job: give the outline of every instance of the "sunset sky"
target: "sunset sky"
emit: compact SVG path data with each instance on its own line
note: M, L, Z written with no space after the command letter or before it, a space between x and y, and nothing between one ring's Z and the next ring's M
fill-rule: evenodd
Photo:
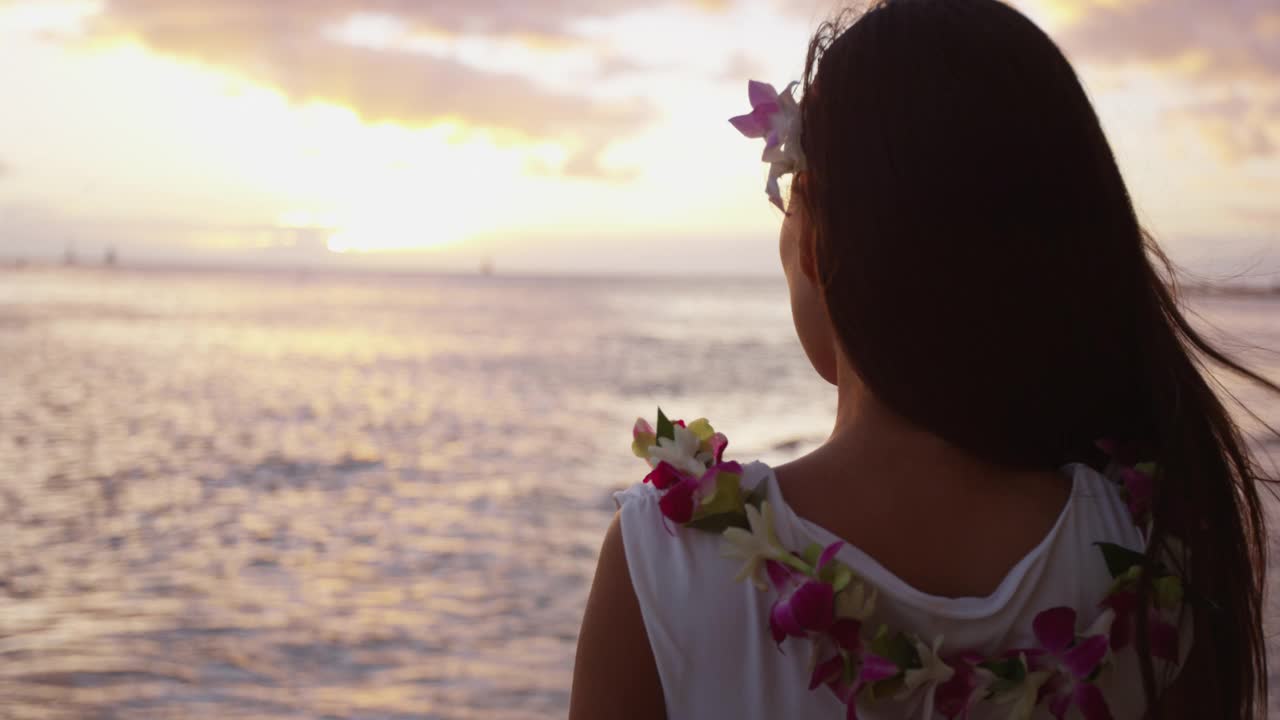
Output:
M779 214L765 201L758 145L740 137L724 120L745 110L748 77L782 84L799 76L809 33L840 5L829 0L687 0L658 4L645 0L112 0L82 2L0 2L0 257L57 258L69 247L88 260L114 245L125 261L469 269L488 259L503 271L766 273L774 268ZM1280 5L1271 0L1024 0L1013 3L1051 32L1072 58L1102 117L1145 222L1179 262L1206 273L1280 271Z

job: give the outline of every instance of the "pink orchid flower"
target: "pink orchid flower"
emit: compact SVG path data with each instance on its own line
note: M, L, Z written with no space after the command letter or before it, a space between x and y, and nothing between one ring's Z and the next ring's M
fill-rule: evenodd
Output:
M1127 647L1132 640L1138 605L1136 590L1130 589L1111 593L1100 605L1114 611L1115 616L1110 629L1110 647L1114 652ZM1159 610L1149 607L1147 624L1149 647L1151 656L1176 664L1179 659L1179 638L1177 628L1163 617Z
M957 654L946 661L954 671L949 680L938 685L935 692L934 708L947 720L967 720L971 708L982 698L992 679L992 674L977 666L985 660L979 653L969 651Z
M638 440L645 436L651 438L656 435L654 429L650 423L643 418L637 418L633 426L633 440Z
M689 423L688 428L699 441L695 457L709 466L721 462L723 453L728 443L727 437L722 433L716 432L704 417Z
M771 608L769 622L774 641L780 644L786 636L805 637L810 632L824 632L835 622L835 595L833 586L774 560L767 560L766 569L770 579L779 592L779 596ZM832 560L843 543L837 541L824 549L819 559L815 573Z
M1150 462L1138 463L1137 458L1138 454L1136 446L1132 443L1122 443L1113 439L1099 439L1095 445L1110 456L1112 464L1119 468L1115 472L1123 488L1123 494L1130 513L1135 523L1141 525L1150 511L1154 486L1155 463Z
M743 470L739 463L730 461L719 463L709 468L700 476L694 476L683 473L663 461L644 479L660 489L666 489L665 493L659 500L660 511L668 519L679 524L687 523L691 520L698 506L707 492L716 486L716 480L719 475L726 472L741 475Z
M771 165L766 185L766 193L772 203L786 213L778 181L781 175L799 172L806 166L799 140L800 125L799 107L791 91L799 83L791 83L780 93L770 84L751 80L748 85L748 94L753 110L749 113L731 118L730 123L748 138L766 138L766 144L761 160Z
M631 447L633 454L642 459L647 459L649 448L656 443L656 434L653 428L647 421L638 417L633 427L633 441Z
M695 493L697 488L696 480L688 478L670 486L659 500L659 508L664 517L678 524L689 522L692 518L696 503Z
M897 675L901 670L895 663L866 649L861 638L861 622L848 618L841 618L832 624L825 636L836 645L836 654L817 665L812 673L809 687L811 691L824 683L846 707L846 720L858 720L856 701L858 695L866 685ZM851 681L845 682L845 663L853 663L855 668Z
M654 487L660 490L666 490L677 484L689 476L682 473L667 461L660 461L656 467L642 480L646 483L652 483Z
M1049 710L1057 718L1061 720L1073 705L1077 707L1085 720L1111 720L1112 716L1101 690L1089 680L1107 655L1109 643L1106 634L1093 635L1077 642L1075 632L1076 611L1071 607L1061 606L1042 611L1035 617L1032 628L1040 647L1024 651L1030 671L1048 670L1053 674L1040 689L1041 697L1049 697Z
M709 449L712 454L714 463L720 463L722 460L723 453L727 446L728 442L727 438L723 433L715 432L707 442Z
M751 80L748 84L748 96L753 109L749 113L731 118L729 122L745 136L749 138L759 138L766 137L773 129L773 116L781 110L778 100L779 94L773 86L767 83Z

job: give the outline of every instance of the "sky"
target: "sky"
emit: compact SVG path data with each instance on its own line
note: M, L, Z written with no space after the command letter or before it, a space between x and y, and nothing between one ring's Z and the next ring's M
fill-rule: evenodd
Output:
M781 86L801 73L809 34L842 5L831 0L223 0L0 0L0 258L98 258L112 246L124 262L472 270L485 263L510 272L765 273L775 271L779 213L764 198L760 147L738 135L725 120L747 109L746 80L755 77ZM1047 30L1072 59L1102 118L1143 220L1179 264L1210 277L1276 277L1280 267L1280 4L1270 0L1020 0L1012 3Z

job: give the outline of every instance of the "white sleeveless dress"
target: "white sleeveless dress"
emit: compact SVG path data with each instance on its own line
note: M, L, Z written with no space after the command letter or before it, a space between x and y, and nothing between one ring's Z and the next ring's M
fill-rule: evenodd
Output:
M844 718L846 707L826 688L809 689L809 651L802 640L787 638L779 649L770 635L768 617L774 594L735 580L738 564L721 556L719 536L665 524L658 505L660 494L652 485L640 484L615 494L630 574L662 684L669 719ZM1007 648L1033 646L1032 619L1046 608L1065 605L1074 608L1083 627L1102 614L1099 604L1113 581L1095 542L1108 542L1141 552L1146 545L1115 485L1087 465L1073 464L1061 468L1073 481L1070 497L1049 534L1011 569L995 591L987 597L946 598L927 594L906 583L848 542L836 556L880 592L872 623L943 639L940 655L964 649L990 654ZM841 538L795 514L783 497L772 469L762 462L744 465L743 487L765 483L768 500L773 507L777 534L784 547L801 548L814 541L823 547ZM1116 655L1113 667L1098 681L1115 720L1140 719L1145 707L1137 660L1132 649ZM930 693L922 693L898 702L858 702L860 719L937 718ZM968 716L976 720L1009 717L1010 706L979 702ZM1042 702L1033 718L1052 717ZM1191 639L1184 634L1182 661ZM1079 717L1075 707L1067 717Z

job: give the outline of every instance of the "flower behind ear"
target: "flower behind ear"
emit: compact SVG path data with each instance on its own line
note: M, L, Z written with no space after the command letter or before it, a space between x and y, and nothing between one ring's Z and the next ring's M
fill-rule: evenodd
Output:
M800 83L792 82L779 94L771 84L752 80L748 84L748 93L752 108L750 113L730 118L730 123L748 138L765 138L766 144L762 156L762 161L771 164L766 185L766 193L772 203L785 212L778 181L781 175L801 172L806 165L799 141L800 126L799 117L799 108L792 91Z

